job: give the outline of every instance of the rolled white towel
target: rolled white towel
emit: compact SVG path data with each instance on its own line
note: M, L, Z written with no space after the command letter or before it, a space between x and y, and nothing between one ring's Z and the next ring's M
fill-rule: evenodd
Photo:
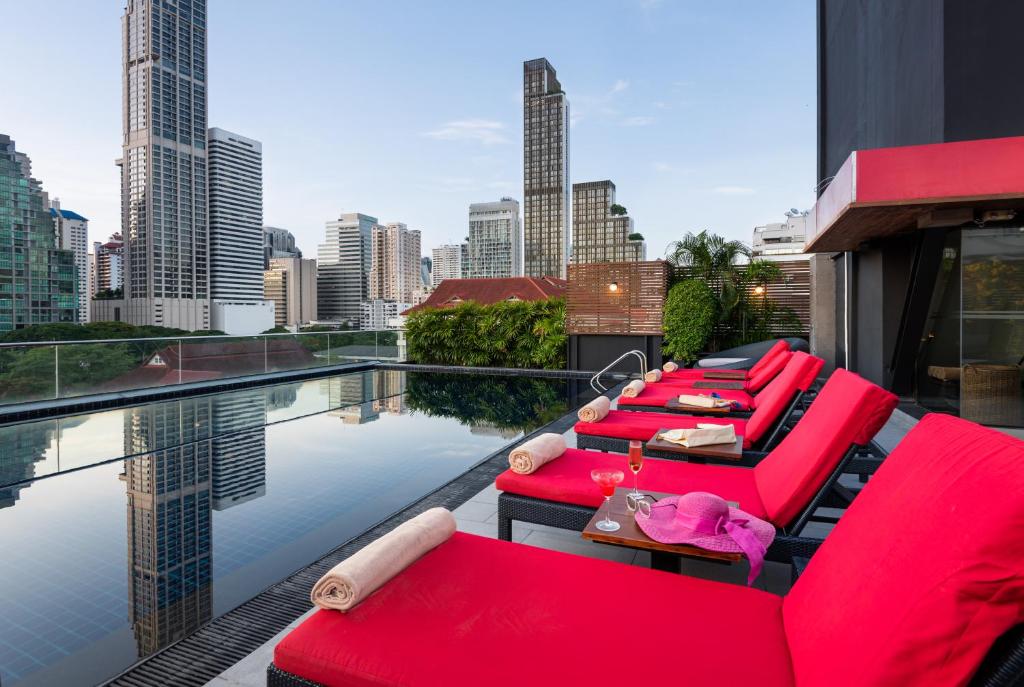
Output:
M645 387L644 381L640 380L634 380L625 386L622 392L622 395L629 398L633 398L638 396L642 392Z
M405 522L335 566L316 582L311 592L311 601L320 608L345 612L359 603L388 581L431 550L449 539L456 529L456 523L452 514L444 508L433 508Z
M677 398L680 404L703 408L714 408L725 407L731 404L727 399L719 399L703 395L698 395L682 394Z
M679 369L679 365L674 362L670 361L663 364L662 369L665 372L674 372Z
M653 383L660 382L662 378L662 370L649 370L645 375L643 380L647 383Z
M520 445L510 452L509 457L510 468L515 473L524 475L532 473L548 462L562 455L566 450L566 444L563 435L552 433L544 433Z
M608 397L604 396L599 396L579 409L578 414L579 421L590 423L598 422L608 415L610 408L610 401Z
M682 445L690 448L707 445L732 444L736 442L735 426L731 425L721 425L706 423L698 423L696 428L670 430L659 435L663 440Z

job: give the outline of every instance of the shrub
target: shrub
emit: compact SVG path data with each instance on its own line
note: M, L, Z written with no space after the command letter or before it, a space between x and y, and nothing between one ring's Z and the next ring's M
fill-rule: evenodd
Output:
M717 321L716 296L703 280L695 279L687 279L676 284L670 289L664 311L664 335L663 352L673 359L689 362L695 360L700 352L704 349Z
M566 365L565 303L561 298L542 301L512 301L483 306L473 302L463 303L451 308L433 308L416 311L409 315L406 324L409 359L418 363L466 366L564 369Z

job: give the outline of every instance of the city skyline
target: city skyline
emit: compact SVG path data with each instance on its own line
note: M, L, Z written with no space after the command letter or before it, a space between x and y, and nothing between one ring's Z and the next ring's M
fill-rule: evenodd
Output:
M511 47L488 45L483 55L466 43L460 27L483 20L495 10L460 4L431 14L424 8L375 7L362 11L309 2L324 18L315 27L271 4L255 3L252 12L239 17L226 6L211 6L209 23L219 29L210 42L211 120L266 143L266 223L291 228L304 252L313 253L325 221L343 212L373 207L384 222L397 217L423 230L423 248L459 241L465 234L465 206L509 196L521 201L521 72L523 60L547 56L567 84L573 112L571 178L613 178L630 191L630 212L642 218L651 258L662 256L665 244L688 231L706 227L733 238L748 238L752 227L774 219L789 206L809 207L814 183L814 144L799 132L814 125L814 8L743 6L738 13L749 21L735 22L736 12L647 1L609 3L607 12L584 16L567 8L552 7L550 26L533 26L528 6L501 18L524 39ZM55 9L69 20L56 30L92 35L96 50L71 53L16 38L2 49L51 73L58 66L83 105L75 114L14 112L8 118L9 133L29 151L49 192L90 219L90 241L101 240L120 228L117 170L110 165L119 141L118 85L109 76L119 70L120 2L103 9L58 0ZM384 59L328 55L302 32L320 32L340 21L356 28L388 23L395 49ZM283 72L311 68L309 76L382 98L416 100L418 107L344 111L344 126L337 126L333 95L310 94ZM273 24L287 45L276 55L253 54L238 47ZM45 85L24 74L5 73L0 87L26 103ZM276 125L296 95L295 87L311 98L302 131ZM43 9L19 5L11 8L13 23L41 21ZM437 90L432 78L443 63L445 75L473 88ZM460 39L444 50L424 51L424 43L457 34ZM756 26L767 49L750 50L749 27ZM453 50L474 52L473 65L454 58ZM678 203L694 208L692 221L678 216ZM704 225L708 207L717 204L715 225ZM596 31L617 41L583 41ZM647 47L640 55L627 47L638 39ZM280 97L264 98L269 83Z

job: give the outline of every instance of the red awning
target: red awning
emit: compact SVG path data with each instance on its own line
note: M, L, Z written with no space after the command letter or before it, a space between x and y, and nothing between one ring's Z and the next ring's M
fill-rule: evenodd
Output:
M854 250L864 241L918 229L950 217L949 211L960 209L980 211L1020 208L1024 205L1024 139L1016 137L854 151L842 166L812 211L813 229L809 228L805 252L828 252Z

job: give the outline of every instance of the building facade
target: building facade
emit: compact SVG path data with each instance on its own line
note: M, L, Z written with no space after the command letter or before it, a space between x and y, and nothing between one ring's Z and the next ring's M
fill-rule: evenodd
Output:
M297 247L294 235L288 230L281 228L265 226L263 230L264 246L264 269L268 269L272 258L302 257L302 252Z
M468 259L468 278L509 277L522 276L522 235L519 212L519 203L511 198L503 198L499 201L494 202L470 204L469 210Z
M401 329L400 315L413 305L408 302L398 302L376 298L365 301L361 304L361 318L360 329L367 330Z
M431 286L435 289L444 279L458 279L463 278L464 274L463 270L464 256L468 249L464 249L464 244L448 244L432 249Z
M411 303L414 291L420 286L421 272L421 233L417 230L409 230L404 223L389 223L382 226L378 225L371 228L371 267L369 277L369 299L382 299L402 303Z
M569 103L552 66L545 58L524 61L523 102L524 124L524 207L523 222L524 244L524 267L526 276L554 276L565 279L569 260L570 240Z
M763 260L774 261L787 261L797 259L807 259L807 255L803 251L807 235L807 222L809 211L799 211L795 209L785 212L786 220L783 222L771 223L754 227L751 246L752 250L752 257Z
M325 241L318 248L317 273L317 320L341 323L354 328L358 327L361 319L361 303L368 299L372 232L378 223L377 218L359 213L344 213L336 220L327 223Z
M35 324L76 321L79 305L76 290L75 253L58 248L47 196L38 180L32 178L30 158L16 150L15 143L8 136L0 134L0 332L18 329Z
M275 327L295 327L305 325L318 319L317 300L317 266L315 260L288 257L272 259L268 270L264 272L264 298L274 301Z
M233 335L248 335L262 332L274 327L273 305L263 298L263 282L264 234L262 226L262 146L261 142L215 127L208 130L208 168L210 243L209 252L210 272L211 328Z
M78 304L76 317L78 322L89 322L89 303L92 293L89 284L90 264L88 250L88 220L79 214L62 208L58 199L54 199L50 205L50 213L53 223L58 249L72 251L74 255L76 286Z
M610 262L644 261L646 257L646 246L642 237L635 233L633 221L616 202L616 186L609 180L573 184L573 244L572 263L579 264Z
M120 233L112 234L107 242L93 242L93 260L94 288L91 295L100 292L123 289L124 279L124 244Z
M192 330L210 328L210 300L207 144L207 61L206 0L173 4L151 0L127 0L122 22L123 138L120 162L122 185L122 226L127 264L124 311L128 323L166 326Z

